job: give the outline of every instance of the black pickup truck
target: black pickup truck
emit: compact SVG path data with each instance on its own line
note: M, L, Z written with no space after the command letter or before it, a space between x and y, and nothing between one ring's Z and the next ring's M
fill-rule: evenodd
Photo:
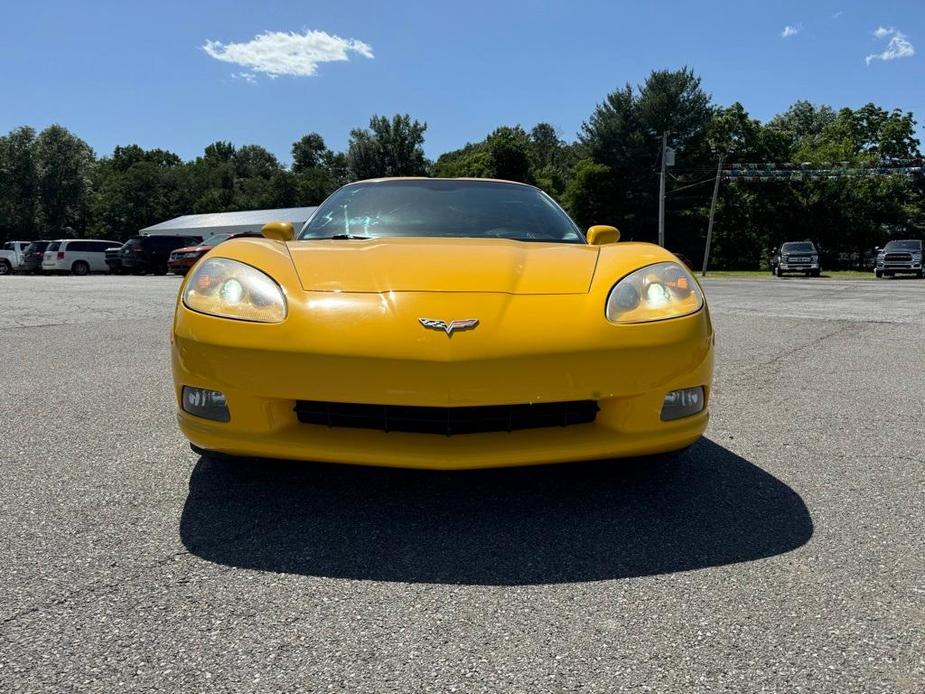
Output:
M780 277L787 273L801 273L807 276L819 277L821 270L818 251L812 242L808 241L800 242L786 242L773 252L770 262L771 271L775 276Z

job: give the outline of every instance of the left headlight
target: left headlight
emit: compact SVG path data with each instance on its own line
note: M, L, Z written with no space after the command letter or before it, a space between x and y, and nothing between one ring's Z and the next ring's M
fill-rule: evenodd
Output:
M605 310L606 319L613 323L635 323L653 321L684 316L697 312L703 306L704 300L699 286L687 270L675 262L662 262L636 270L619 281L612 289L608 297Z
M224 258L210 258L199 265L187 283L182 299L184 304L192 310L210 315L241 320L268 323L282 322L287 314L286 299L280 286L268 275L244 263Z

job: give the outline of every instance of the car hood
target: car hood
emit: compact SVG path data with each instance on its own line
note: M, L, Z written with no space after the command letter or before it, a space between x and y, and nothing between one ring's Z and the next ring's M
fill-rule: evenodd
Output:
M404 291L473 292L519 294L581 294L589 291L599 252L598 247L581 244L520 242L501 239L374 239L370 240L324 240L294 241L286 244L303 288L308 291L372 292Z

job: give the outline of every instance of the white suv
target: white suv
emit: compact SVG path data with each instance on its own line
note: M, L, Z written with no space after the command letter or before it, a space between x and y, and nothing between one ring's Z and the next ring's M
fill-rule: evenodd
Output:
M105 250L123 245L117 241L87 239L53 240L46 248L42 262L42 270L46 272L69 272L75 275L85 275L91 272L106 272L108 267L105 261Z

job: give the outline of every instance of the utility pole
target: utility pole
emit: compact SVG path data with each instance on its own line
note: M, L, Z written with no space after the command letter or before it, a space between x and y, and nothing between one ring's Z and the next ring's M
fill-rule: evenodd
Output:
M664 131L661 137L661 143L659 197L658 226L658 244L663 247L665 246L665 206L666 184L666 156L668 136L668 131Z
M709 217L705 248L701 274L702 278L706 276L710 252L715 211L720 183L722 174L722 167L725 154L724 150L719 152L718 164Z

